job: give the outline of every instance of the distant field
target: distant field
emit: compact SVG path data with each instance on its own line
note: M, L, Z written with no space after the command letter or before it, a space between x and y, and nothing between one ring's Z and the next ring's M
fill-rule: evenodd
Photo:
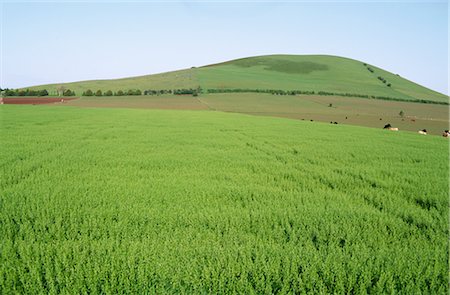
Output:
M218 64L152 75L109 80L97 80L58 84L41 85L29 88L37 90L46 89L52 93L56 93L57 88L62 85L67 89L74 90L78 96L88 89L105 91L110 90L114 92L119 90L138 89L142 91L151 89L155 90L188 88L219 89L271 89L286 90L319 91L377 96L408 100L424 100L449 103L449 97L414 83L395 74L363 62L341 57L321 55L271 55L235 60Z
M422 129L427 129L430 134L441 135L443 130L449 129L449 121L448 106L442 105L412 103L344 97L322 96L280 96L268 94L244 93L233 93L231 94L211 94L194 97L190 95L182 96L169 95L155 96L98 97L85 97L62 104L65 105L91 107L114 107L137 108L168 109L212 110L241 113L256 115L282 117L303 120L313 120L325 122L337 122L341 124L356 125L377 128L381 128L388 123L403 130L416 132ZM400 111L404 111L404 118L399 116Z
M68 294L129 293L248 294L297 293L446 294L449 285L448 244L449 142L446 138L350 126L208 111L193 111L0 105L0 174L0 294ZM325 109L328 101L312 100L298 102L298 108L323 104ZM336 112L346 113L349 106L336 98ZM219 108L218 96L201 98ZM233 97L221 104L221 108L233 108ZM186 103L194 105L193 98L186 97Z
M4 104L45 104L54 103L67 102L71 100L75 100L79 98L77 97L51 97L47 96L37 97L31 97L25 96L27 97L10 97L0 98L1 103Z
M139 108L162 109L167 109L202 110L208 110L207 106L203 104L197 99L191 95L182 96L180 95L165 95L161 96L131 96L95 97L86 97L63 104L64 105L88 107L101 107L124 108Z

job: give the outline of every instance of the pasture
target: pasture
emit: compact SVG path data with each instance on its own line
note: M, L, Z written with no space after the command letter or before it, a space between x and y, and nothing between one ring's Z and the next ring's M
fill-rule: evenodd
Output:
M312 120L328 123L332 121L340 124L364 126L375 128L382 128L385 124L389 123L403 131L417 132L422 129L427 129L429 134L441 135L443 130L449 129L448 105L427 104L346 97L308 95L292 96L288 95L282 96L259 93L223 93L221 94L203 94L197 97L176 95L107 97L83 97L77 100L67 101L61 105L89 107L140 108L186 110L205 110L240 113L263 116L271 116L288 118L300 120ZM404 111L404 118L399 115L400 111Z
M289 293L446 293L448 289L448 188L448 139L436 136L421 136L406 132L395 133L369 128L239 114L205 111L2 105L0 109L0 172L0 249L0 294L113 293L229 293L252 294ZM208 103L214 104L214 95Z

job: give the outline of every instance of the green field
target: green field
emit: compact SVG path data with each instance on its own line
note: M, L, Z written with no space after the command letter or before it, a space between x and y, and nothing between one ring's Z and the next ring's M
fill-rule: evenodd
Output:
M213 65L153 75L111 80L103 80L85 81L62 84L43 85L29 88L36 89L46 89L54 94L60 85L75 91L78 96L88 89L95 91L99 89L104 92L108 90L114 91L132 89L149 90L195 88L199 86L205 89L277 89L286 90L321 91L337 93L345 93L387 97L406 100L424 100L449 103L449 97L414 83L397 75L371 65L365 65L363 62L341 57L322 55L271 55L241 59ZM385 84L378 77L385 79Z
M362 293L445 294L449 286L448 245L449 142L446 138L402 132L396 133L369 128L209 111L193 111L0 105L0 172L0 258L0 294L9 294L188 293L240 294L303 293Z

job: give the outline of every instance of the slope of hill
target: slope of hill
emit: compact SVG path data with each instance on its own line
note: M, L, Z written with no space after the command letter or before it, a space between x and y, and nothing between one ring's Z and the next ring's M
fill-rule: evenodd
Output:
M241 59L210 66L203 67L198 73L198 78L202 87L213 88L221 87L228 88L258 88L292 90L307 90L341 93L347 93L389 97L407 99L422 99L436 101L448 101L448 97L407 80L399 76L374 66L346 58L331 56L309 55L302 56L296 55L273 55Z
M58 84L52 84L29 87L35 89L46 89L53 93L61 85L75 91L79 94L88 89L95 90L99 89L103 91L110 90L114 91L132 89L139 89L143 91L147 89L159 89L195 88L199 86L205 89L276 89L285 90L320 91L341 94L347 93L410 100L425 100L439 102L449 102L448 96L426 88L380 68L351 59L333 56L319 55L270 55L233 60L223 63L159 74L110 80L97 80Z

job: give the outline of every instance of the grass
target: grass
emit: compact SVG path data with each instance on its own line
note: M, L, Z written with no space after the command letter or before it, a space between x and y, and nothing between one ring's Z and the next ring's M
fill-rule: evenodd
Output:
M428 137L358 127L216 112L151 110L1 105L0 110L2 148L0 154L1 177L0 182L0 293L241 293L249 294L274 293L445 293L448 289L448 140L440 137Z
M191 95L160 95L158 96L123 96L101 97L85 97L65 103L64 105L88 107L103 107L126 108L140 108L163 109L169 109L200 110L208 110L208 107L200 101Z
M317 55L275 55L237 60L203 68L203 70L198 72L198 78L203 88L246 88L253 89L257 88L268 89L299 90L307 90L363 94L408 99L423 99L448 102L448 97L423 87L396 75L373 66L374 73L371 73L363 63L355 60L333 56ZM389 88L376 77L382 76L393 85Z
M379 96L408 100L419 99L441 102L449 102L448 96L431 90L407 80L399 76L371 65L365 65L359 61L340 57L320 55L271 55L273 56L252 57L198 68L194 68L159 74L113 80L84 81L64 84L66 88L73 90L79 95L87 89L104 91L109 90L115 91L119 90L136 89L144 90L156 89L196 88L200 86L204 89L233 89L237 88L246 89L273 89L290 90L319 91ZM60 84L51 84L31 87L35 89L46 89L53 93ZM389 83L384 83L377 78L382 77ZM369 66L374 72L368 71ZM386 86L390 83L391 87Z

